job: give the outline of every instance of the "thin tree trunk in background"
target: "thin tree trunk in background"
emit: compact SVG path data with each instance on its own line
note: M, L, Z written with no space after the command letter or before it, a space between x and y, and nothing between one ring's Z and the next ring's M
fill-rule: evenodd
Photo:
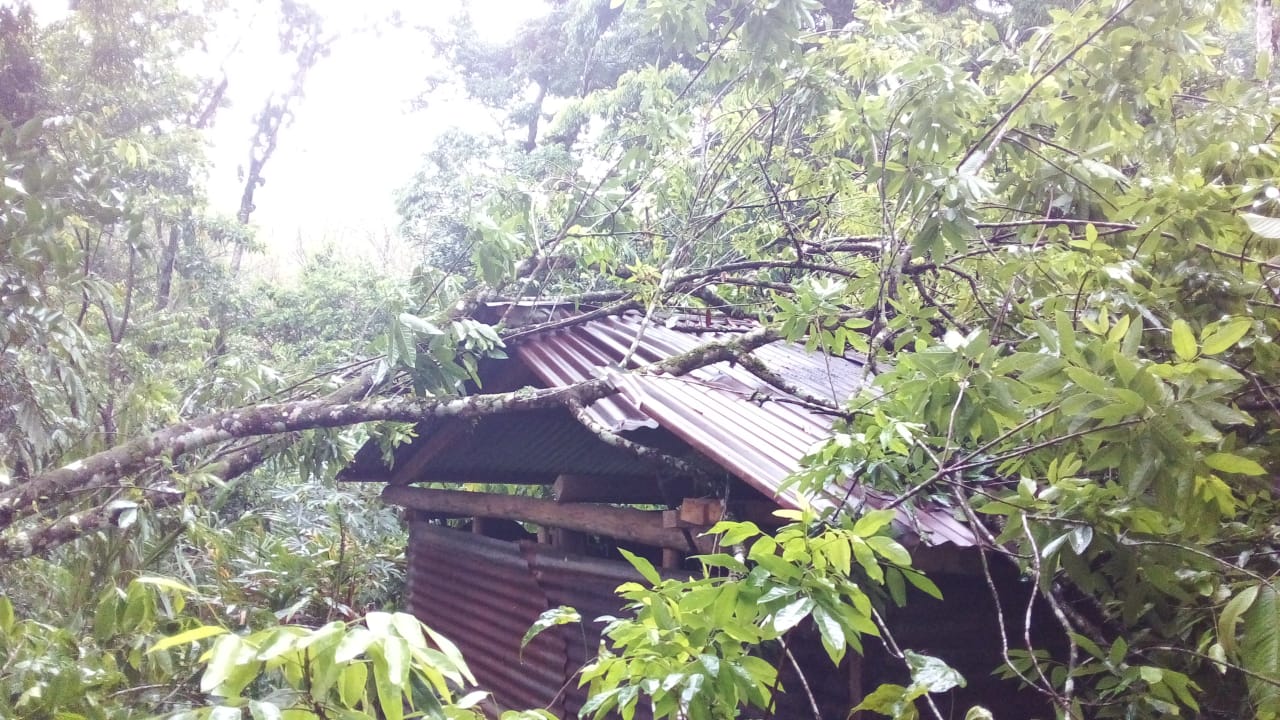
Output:
M534 101L531 115L528 125L527 137L524 143L524 148L526 152L532 152L537 146L537 138L539 125L543 106L547 92L547 83L538 82L538 94Z
M169 229L168 241L161 256L157 282L157 292L155 306L156 310L163 310L167 308L170 300L172 281L179 246L180 234L180 227L179 223L172 223Z
M255 120L257 128L250 144L249 165L244 170L244 186L236 221L246 227L255 208L254 196L258 187L264 184L263 169L277 148L279 131L293 119L293 103L302 98L308 74L318 60L328 54L336 36L325 36L319 14L304 6L285 3L285 26L288 30L282 32L282 46L295 54L295 64L290 87L283 92L270 95ZM233 275L239 272L244 252L244 243L238 243L233 250L231 269Z
M1255 79L1265 82L1269 79L1274 58L1275 46L1275 32L1272 0L1255 0L1255 47L1256 51L1255 74Z
M129 242L129 257L123 306L119 320L114 330L107 326L111 333L111 337L113 345L119 345L122 341L125 334L131 313L136 284L138 251L135 245Z

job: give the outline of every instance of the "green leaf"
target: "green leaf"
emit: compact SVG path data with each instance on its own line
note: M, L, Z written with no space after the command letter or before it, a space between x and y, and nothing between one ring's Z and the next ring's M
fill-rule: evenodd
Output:
M1273 712L1280 708L1280 687L1275 684L1280 681L1280 599L1270 586L1260 585L1254 601L1242 616L1242 643L1240 647L1240 664L1252 673L1262 677L1246 677L1251 699L1261 709L1268 709Z
M1252 320L1248 318L1237 318L1220 327L1216 328L1202 339L1202 352L1206 355L1214 355L1224 352L1232 347L1249 332L1253 324Z
M15 614L13 606L11 602L6 596L0 595L0 634L7 635L11 633L15 624Z
M1241 617L1253 604L1258 595L1259 585L1251 585L1238 593L1224 606L1217 623L1218 640L1225 651L1234 658L1236 654L1236 640L1237 626Z
M399 316L399 322L412 331L426 335L443 335L445 332L435 325L417 316L407 313L401 313Z
M872 536L891 523L896 516L896 512L891 509L880 509L868 512L861 516L854 525L852 530L853 534L866 538Z
M566 606L555 607L542 612L522 638L520 646L522 650L537 636L551 627L574 623L579 623L582 619L580 614L576 609Z
M1255 476L1266 475L1265 469L1255 461L1238 455L1227 453L1214 453L1205 457L1204 461L1209 467L1222 472Z
M375 633L359 626L355 626L348 629L348 631L338 644L332 661L337 664L346 664L364 653L372 643L379 639Z
M1179 317L1172 322L1172 344L1177 357L1184 362L1189 362L1195 359L1198 353L1195 337L1189 325Z
M938 658L906 650L904 654L913 681L912 685L926 690L931 693L937 693L946 692L957 687L964 687L966 683L962 675Z
M376 694L383 713L388 720L403 720L403 685L402 678L394 672L384 653L380 651L371 651L374 680Z
M475 685L476 679L466 664L458 647L447 637L425 625L420 625L434 645L438 648L453 665L453 669L462 675L469 682Z
M1241 213L1240 216L1246 223L1252 232L1264 238L1271 239L1280 239L1280 218L1275 218L1252 213Z
M282 720L283 716L281 709L274 703L251 700L249 704L250 713L253 720ZM236 717L240 717L238 710Z
M846 650L846 643L844 631L837 617L820 605L813 608L812 616L819 630L824 647L833 663L837 665L841 662Z
M349 707L355 707L364 695L368 676L368 670L366 664L362 662L350 664L343 669L338 684L338 690L341 701Z
M146 653L150 654L162 650L190 643L229 632L226 628L219 626L201 626L163 639L153 645Z
M409 654L407 644L403 639L396 637L387 637L382 639L381 645L386 661L389 680L397 687L403 687L409 671L408 660Z
M919 716L906 687L897 684L885 683L880 685L852 709L851 714L860 711L870 711L899 720L916 720Z
M160 576L144 576L136 578L136 582L146 584L165 589L179 592L190 595L194 595L198 592L189 586L181 582L171 578Z
M721 546L731 546L739 544L747 539L761 534L761 530L753 522L741 522L721 521L712 526L705 534L722 534L719 540Z
M906 567L911 566L911 558L909 553L901 544L886 536L873 536L866 539L867 544L879 555L894 564Z
M771 626L775 633L781 634L786 632L808 617L815 605L813 598L803 597L789 603L777 611L773 615Z
M944 599L942 593L935 583L922 573L905 569L902 573L909 583L918 589L936 599L940 600Z
M658 584L662 579L650 561L631 552L619 547L619 551L630 564L652 585Z
M1127 641L1122 637L1117 637L1113 643L1108 654L1108 662L1113 666L1119 667L1124 661L1128 654L1129 647Z
M93 626L93 637L100 642L104 643L115 634L118 622L118 607L120 603L118 591L115 587L111 587L103 595L96 609Z
M906 593L906 587L902 572L895 568L886 568L884 577L886 586L893 601L898 607L902 607L906 605L907 600Z
M204 672L201 679L200 688L201 692L214 695L236 668L239 653L242 646L242 641L240 637L230 634L224 634L218 638L213 647L207 654L209 658Z
M1088 525L1079 525L1067 535L1073 551L1078 555L1083 556L1091 543L1094 535L1093 527Z
M258 660L266 662L292 650L307 633L306 629L294 626L284 626L268 631L260 642L260 650L257 656Z

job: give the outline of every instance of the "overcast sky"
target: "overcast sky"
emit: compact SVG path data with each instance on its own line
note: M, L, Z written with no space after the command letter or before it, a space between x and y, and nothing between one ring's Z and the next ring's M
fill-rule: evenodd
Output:
M409 102L421 92L434 62L425 39L413 26L427 24L441 26L458 11L462 0L358 0L308 0L326 19L326 28L342 32L331 56L321 59L308 76L305 97L297 104L294 123L281 131L279 144L264 173L266 184L257 191L252 222L272 251L253 264L262 270L295 263L299 237L308 249L330 240L358 246L369 236L395 231L394 191L408 181L435 135L454 124L477 128L494 121L470 103L446 97L433 98L426 110L412 111ZM287 87L292 67L277 51L278 0L231 0L229 9L219 20L219 31L206 61L211 72L225 71L229 79L227 98L231 105L220 111L209 134L212 169L208 187L215 210L234 216L242 190L237 170L247 164L253 117L271 92ZM543 5L537 0L468 0L478 29L491 40L509 37L522 21L536 14ZM34 0L32 4L43 22L65 15L68 0ZM404 28L369 32L355 32L389 16L395 10L405 19Z
M295 122L281 132L281 141L264 174L268 182L257 192L253 221L272 250L270 261L290 262L300 236L307 247L333 240L359 245L370 234L395 233L394 191L408 181L435 135L451 125L479 126L493 122L481 109L453 97L432 98L426 110L412 111L409 103L419 94L435 62L421 33L410 26L424 24L441 25L458 10L459 0L423 2L312 0L333 29L364 27L398 9L405 20L405 29L344 33L330 57L320 60L308 78L306 97L298 104ZM273 88L285 87L290 68L275 52L275 0L243 1L235 32L241 36L239 49L226 64L232 106L221 114L212 136L215 165L209 188L216 206L231 215L237 210L242 186L237 180L238 168L246 163L253 115ZM511 34L521 21L537 11L540 3L517 0L470 0L479 29L494 40Z

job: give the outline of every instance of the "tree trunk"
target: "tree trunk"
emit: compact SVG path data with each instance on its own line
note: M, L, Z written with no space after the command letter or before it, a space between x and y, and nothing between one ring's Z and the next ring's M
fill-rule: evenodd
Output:
M533 107L527 128L527 135L524 144L524 150L531 153L537 146L537 137L543 106L547 92L547 83L543 82L538 82L538 93L533 103Z
M1270 77L1275 48L1275 32L1272 0L1255 0L1255 33L1256 55L1255 75L1257 80L1265 83Z
M180 234L179 224L175 223L170 226L168 241L162 254L158 271L157 292L155 306L156 310L163 310L167 308L169 303L173 276L179 246Z

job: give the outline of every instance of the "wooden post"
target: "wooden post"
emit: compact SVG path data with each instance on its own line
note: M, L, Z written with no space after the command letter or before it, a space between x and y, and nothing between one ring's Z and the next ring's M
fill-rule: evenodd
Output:
M563 528L552 528L551 533L551 545L556 548L572 554L585 554L587 547L586 535L580 532Z
M662 567L665 569L678 569L682 566L684 557L680 551L670 548L662 548Z

